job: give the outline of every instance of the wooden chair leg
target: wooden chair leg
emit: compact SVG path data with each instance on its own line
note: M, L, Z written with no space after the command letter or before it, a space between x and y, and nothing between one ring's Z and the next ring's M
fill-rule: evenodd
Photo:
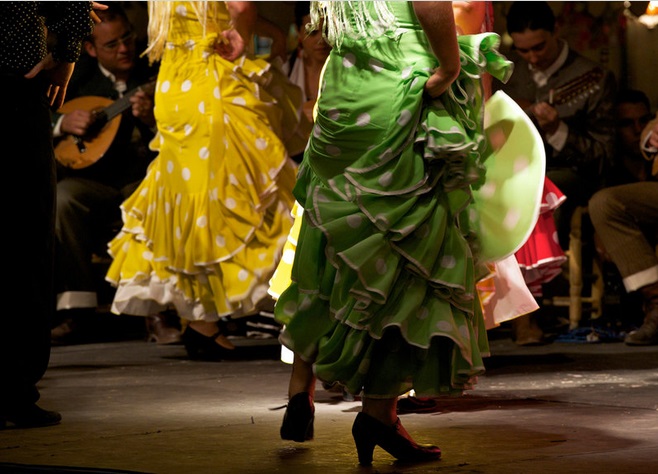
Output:
M583 207L577 207L574 211L571 220L571 227L569 245L569 282L570 288L569 292L570 296L569 311L570 330L578 328L582 317L582 289L583 285L582 272L582 225Z
M591 311L591 318L596 319L602 316L603 308L604 284L602 261L596 254L593 258L592 269L594 280L591 287L591 295L590 302L592 310Z

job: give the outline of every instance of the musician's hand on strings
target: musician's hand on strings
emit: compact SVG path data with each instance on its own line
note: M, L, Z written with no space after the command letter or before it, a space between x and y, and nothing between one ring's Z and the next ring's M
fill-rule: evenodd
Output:
M132 111L133 115L149 127L153 127L156 123L153 111L154 105L153 98L142 90L138 90L130 99L132 106Z
M63 133L75 135L81 137L85 135L94 121L94 116L91 111L78 109L63 115L61 126L61 130Z
M28 79L32 79L43 71L49 80L49 85L47 90L47 94L50 105L59 108L64 102L65 97L68 84L74 69L74 63L56 62L53 57L52 53L48 53L41 61L34 66L32 70L23 76Z
M532 114L536 119L538 125L545 134L550 135L554 134L557 130L560 123L560 119L557 110L551 105L546 102L538 102L531 107Z

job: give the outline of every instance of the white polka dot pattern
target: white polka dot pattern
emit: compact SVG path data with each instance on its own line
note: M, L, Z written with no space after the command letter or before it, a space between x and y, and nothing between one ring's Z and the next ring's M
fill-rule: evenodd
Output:
M343 64L345 68L350 68L354 66L356 62L356 58L354 54L350 53L349 53L347 54L346 54L343 60Z
M453 327L451 323L447 321L441 321L437 322L436 326L439 331L446 332L451 332Z
M369 114L368 113L364 113L360 115L359 115L357 119L356 124L359 126L367 126L370 122L371 118Z
M380 73L383 69L383 63L377 59L371 58L369 61L369 65L372 70L378 73L379 71Z

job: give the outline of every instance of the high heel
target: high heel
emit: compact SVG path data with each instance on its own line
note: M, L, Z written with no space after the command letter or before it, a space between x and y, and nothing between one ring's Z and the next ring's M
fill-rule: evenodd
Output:
M368 466L372 464L374 448L378 445L398 460L402 462L425 462L440 459L441 451L438 446L419 444L400 433L401 425L399 418L393 426L389 426L360 411L357 415L352 428L352 432L356 447L359 463L363 466Z
M314 407L311 395L307 392L302 392L291 397L288 403L282 424L280 430L280 435L283 440L292 440L298 442L302 442L312 440L314 436Z
M233 349L226 348L217 343L216 339L224 334L223 330L219 329L213 336L206 336L195 330L189 325L188 325L181 338L187 353L191 359L200 360L206 360L215 361L228 358L232 355Z

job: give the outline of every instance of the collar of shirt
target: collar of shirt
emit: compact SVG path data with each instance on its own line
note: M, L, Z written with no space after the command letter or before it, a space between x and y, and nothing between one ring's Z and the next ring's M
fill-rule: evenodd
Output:
M555 62L547 69L542 71L540 70L535 70L530 64L529 67L533 80L538 87L542 87L546 85L550 76L554 74L559 69L560 69L565 62L567 58L569 50L567 43L560 39L561 46L561 50Z
M294 64L292 69L289 74L289 78L292 83L296 85L301 89L302 93L302 103L304 103L309 99L306 95L305 79L304 64L304 56L302 50L302 54L300 54Z
M103 75L112 81L115 89L119 93L119 97L123 97L124 94L127 89L127 85L125 81L118 81L115 75L105 68L98 62L98 66Z
M658 153L658 148L650 146L649 144L649 140L652 135L653 131L649 131L646 135L642 141L641 145L641 149L648 155L648 159L652 159L654 158L652 157Z

